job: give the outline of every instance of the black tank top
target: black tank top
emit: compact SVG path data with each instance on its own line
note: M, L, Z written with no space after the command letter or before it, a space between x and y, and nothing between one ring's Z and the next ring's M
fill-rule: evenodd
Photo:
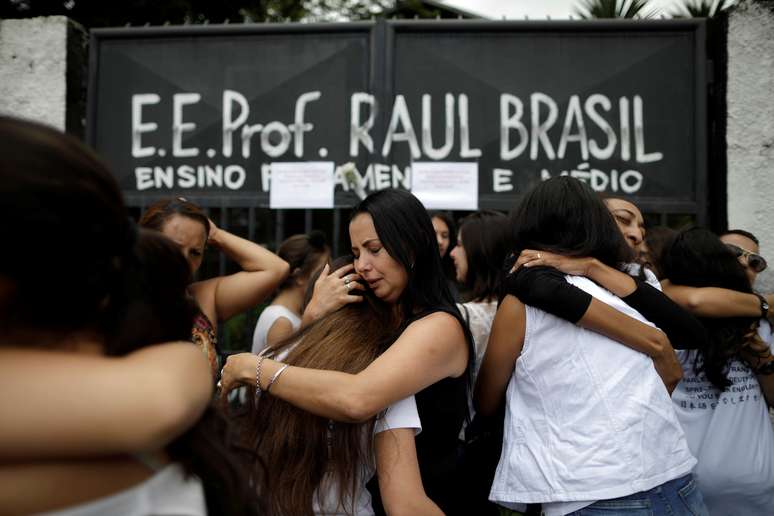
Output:
M457 378L446 378L428 387L415 395L419 415L423 430L416 437L417 456L424 487L428 497L435 501L446 514L453 514L455 505L454 496L458 494L452 487L457 481L457 476L464 473L457 471L461 450L458 436L467 415L467 375L464 374Z
M446 514L456 514L460 496L465 496L453 487L459 483L458 477L465 473L458 470L461 448L459 434L463 423L468 416L467 394L469 373L471 366L471 358L475 356L472 350L472 342L468 342L468 365L465 372L457 378L445 378L415 394L415 398L422 429L415 441L419 466L425 492L441 509ZM376 514L384 514L375 477L368 485ZM402 330L413 322L438 311L447 311L439 308L417 314L403 325Z

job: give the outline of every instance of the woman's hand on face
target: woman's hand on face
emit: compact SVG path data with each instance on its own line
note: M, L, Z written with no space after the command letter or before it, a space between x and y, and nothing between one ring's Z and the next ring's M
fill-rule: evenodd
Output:
M515 264L511 270L511 274L523 266L527 267L544 266L552 267L566 274L580 276L587 276L590 266L593 262L595 258L581 257L570 257L546 251L541 251L529 249L525 249L520 254Z
M366 289L359 281L360 277L354 270L354 264L348 264L330 273L330 265L325 266L314 286L313 295L305 311L305 317L315 320L335 311L349 303L362 301L362 295L353 294L352 291L357 290L362 291Z
M227 357L226 362L221 371L221 379L218 385L220 389L221 395L223 398L232 390L243 385L254 385L258 356L251 353L239 353Z

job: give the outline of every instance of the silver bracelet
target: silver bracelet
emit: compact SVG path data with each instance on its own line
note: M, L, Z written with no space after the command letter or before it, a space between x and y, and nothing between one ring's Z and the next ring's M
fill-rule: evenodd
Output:
M256 402L257 402L262 392L260 385L260 379L262 364L266 357L264 356L259 356L256 368L256 379L255 394L255 398Z
M270 388L279 377L289 366L289 364L285 364L274 374L267 385L266 389L266 392L270 392Z

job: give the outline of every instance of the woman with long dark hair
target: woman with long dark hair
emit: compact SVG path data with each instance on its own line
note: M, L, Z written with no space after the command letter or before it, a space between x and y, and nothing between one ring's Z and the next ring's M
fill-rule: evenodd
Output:
M457 244L457 239L458 229L451 212L445 211L430 211L429 213L436 238L444 272L453 296L456 300L459 296L456 280L455 267L451 256L451 252Z
M3 329L0 345L1 385L4 395L0 400L0 513L113 514L130 510L136 514L206 514L208 506L213 513L251 514L257 505L247 490L234 482L242 476L237 462L222 443L226 426L207 408L212 388L205 361L190 343L144 347L155 342L179 341L187 337L195 308L185 291L190 273L176 246L158 234L142 233L129 221L117 183L94 154L72 138L37 124L0 117L0 165L3 231L21 247L0 257L0 325ZM56 268L51 265L50 249L62 249Z
M457 493L449 487L455 482L459 432L467 412L466 393L473 354L471 338L447 286L429 217L420 202L410 193L397 190L384 190L370 195L354 209L349 227L355 274L345 267L329 274L326 268L315 286L315 293L305 313L331 312L343 305L343 301L362 302L362 296L336 296L337 303L325 302L324 286L338 286L337 291L349 289L357 278L365 282L377 298L386 303L397 319L398 329L393 343L366 368L356 374L292 366L246 353L229 357L223 372L223 386L226 391L239 384L255 385L263 391L274 376L281 374L272 385L272 395L319 416L345 422L358 422L368 420L395 402L414 394L423 429L416 439L417 455L424 487L428 495L444 512L454 514ZM256 368L260 363L261 373L257 382Z
M679 419L685 430L689 446L698 460L695 475L711 514L743 514L752 516L769 514L774 506L774 430L769 419L768 408L774 400L774 361L770 326L766 320L755 317L700 318L707 329L710 341L704 349L678 352L684 369L684 377L672 396ZM674 284L697 288L710 287L752 293L750 283L736 256L717 236L706 230L697 228L679 233L664 253L661 266L666 278Z
M258 487L273 513L278 515L333 514L369 515L373 513L366 483L376 471L379 475L379 489L384 505L394 512L409 514L440 514L440 510L424 493L417 463L414 436L421 427L413 395L394 403L382 413L361 423L335 423L329 419L311 414L275 397L260 395L244 425L246 444L256 451L261 463L285 465L265 477ZM361 372L388 348L400 326L390 306L376 297L370 289L364 289L362 302L349 304L315 321L296 334L265 350L265 355L294 366L346 372L353 374ZM332 266L352 263L352 256L338 259Z
M594 510L615 508L621 513L636 513L643 504L650 504L654 514L707 514L689 472L696 461L691 455L667 393L649 357L602 335L586 331L537 308L526 306L513 295L506 295L498 310L476 387L478 408L484 415L494 413L506 398L506 416L503 450L489 498L502 505L518 507L526 503L542 503L547 514L592 514ZM613 268L629 259L621 234L604 204L588 186L572 178L558 177L540 184L526 195L512 217L515 252L527 249L577 256L590 256ZM612 309L609 320L621 334L656 331L647 320L611 293L583 277L569 277L569 281Z
M465 301L458 305L470 327L476 351L475 365L472 377L474 381L485 351L490 329L497 307L500 282L503 278L503 263L511 251L509 226L507 215L494 211L482 210L466 216L460 222L459 233L456 244L450 253L455 267L456 278L465 293Z
M219 371L219 351L217 343L217 324L255 306L269 296L289 274L289 264L262 247L216 226L198 205L183 198L179 198L160 200L149 207L140 219L140 226L161 232L178 244L188 263L193 277L201 266L206 246L215 247L237 263L242 270L234 274L193 282L188 289L200 308L192 327L192 339L207 355L214 379Z
M465 294L465 302L457 305L470 328L476 353L472 380L474 383L485 352L493 320L496 313L501 282L504 276L503 264L511 249L511 234L508 217L496 211L483 210L468 215L460 220L459 232L456 245L450 252L455 265L456 277ZM464 475L460 480L462 490L466 492L465 509L468 514L497 514L498 508L487 499L502 444L502 418L483 418L475 416L471 391L469 401L471 420L464 430L465 452L462 460Z

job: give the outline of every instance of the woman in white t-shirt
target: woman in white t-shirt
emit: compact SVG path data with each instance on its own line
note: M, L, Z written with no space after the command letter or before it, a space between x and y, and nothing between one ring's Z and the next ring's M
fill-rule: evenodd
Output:
M360 423L340 423L314 415L266 393L256 392L244 425L244 439L250 448L256 450L259 461L268 467L269 474L259 480L258 489L272 514L310 514L368 516L374 514L366 484L378 471L380 493L385 505L409 507L421 514L440 514L438 507L425 495L419 471L414 440L421 427L414 397L410 396L394 403L378 415ZM259 370L265 357L281 360L288 365L356 374L369 366L399 335L400 323L390 306L374 296L373 292L362 286L363 301L347 305L312 323L299 332L273 346L264 349L258 363ZM281 382L281 369L269 379L260 380L269 392L274 382ZM351 264L351 256L337 261Z
M542 503L545 515L595 514L597 510L617 510L617 514L636 513L649 506L652 514L699 515L707 513L690 474L694 461L666 390L650 358L603 335L588 331L536 308L526 306L509 294L498 309L476 387L477 410L486 415L495 412L506 398L504 445L489 499L503 505L520 509L524 503ZM515 250L531 249L580 256L590 256L612 267L629 260L624 240L604 204L586 184L568 177L557 177L540 184L525 196L512 218ZM657 332L647 320L611 293L583 277L567 277L568 281L610 306L609 320L624 334Z
M309 235L302 234L291 236L280 245L277 254L290 265L290 274L280 286L276 295L270 304L261 312L254 331L252 343L252 353L260 353L265 347L274 345L300 329L304 298L310 278L313 272L321 268L330 259L330 249L326 244L324 234L319 231L312 231Z
M678 351L684 370L684 377L673 394L675 407L692 452L699 459L694 474L711 514L722 516L741 514L754 516L771 514L774 507L774 433L768 415L768 407L774 400L774 358L771 351L771 328L766 320L753 317L737 317L715 318L705 317L700 319L707 329L710 341L705 349ZM661 267L670 283L687 287L716 287L750 294L752 290L744 271L733 252L715 235L707 230L695 228L679 233L663 253Z

